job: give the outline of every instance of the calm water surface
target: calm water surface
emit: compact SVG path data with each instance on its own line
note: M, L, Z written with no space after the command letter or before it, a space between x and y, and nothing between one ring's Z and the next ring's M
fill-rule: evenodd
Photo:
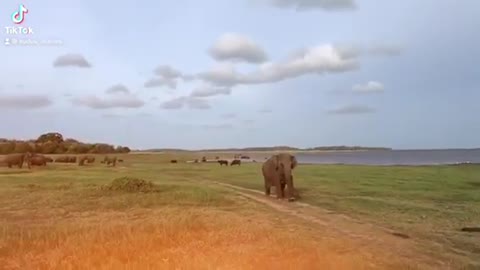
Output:
M451 164L466 162L475 163L480 163L480 149L474 149L470 150L403 150L381 151L368 151L346 152L305 153L299 153L295 154L299 163L322 164L349 164L372 165L428 165Z

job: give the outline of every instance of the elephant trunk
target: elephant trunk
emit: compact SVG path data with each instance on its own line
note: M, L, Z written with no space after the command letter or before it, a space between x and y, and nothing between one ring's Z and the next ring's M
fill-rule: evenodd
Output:
M284 169L284 174L287 187L288 200L292 201L295 200L294 193L294 187L292 174L292 170L289 166L285 166Z

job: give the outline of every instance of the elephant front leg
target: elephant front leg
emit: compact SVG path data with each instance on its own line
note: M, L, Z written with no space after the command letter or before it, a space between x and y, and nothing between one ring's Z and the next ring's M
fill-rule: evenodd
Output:
M285 188L286 184L282 182L281 185L281 197L284 198L285 198Z
M293 179L293 175L292 177L291 175L287 181L287 187L288 197L288 201L295 201L294 190Z

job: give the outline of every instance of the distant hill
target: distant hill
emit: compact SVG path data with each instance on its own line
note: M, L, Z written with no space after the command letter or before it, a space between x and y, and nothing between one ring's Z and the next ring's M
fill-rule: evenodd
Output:
M179 151L188 152L235 152L272 151L362 151L381 150L385 151L388 150L392 150L392 148L378 147L372 147L350 146L324 146L309 148L300 148L285 146L275 146L271 147L258 147L236 148L229 148L209 149L191 150L162 148L158 149L138 150L141 152L181 152Z
M55 132L51 132L40 135L37 139L25 140L19 140L0 138L0 154L21 153L29 152L47 154L60 154L69 153L74 154L97 153L101 154L114 153L129 153L131 148L123 146L118 146L116 147L112 145L103 143L86 143L70 138L64 139L62 134Z

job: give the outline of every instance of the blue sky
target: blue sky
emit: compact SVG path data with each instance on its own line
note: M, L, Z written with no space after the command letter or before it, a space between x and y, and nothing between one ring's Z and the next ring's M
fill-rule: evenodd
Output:
M199 1L189 0L167 1L141 0L126 2L76 0L48 0L4 3L0 8L2 39L63 41L58 45L12 45L0 47L0 111L3 117L0 137L28 139L52 130L88 142L105 142L140 148L207 148L288 145L302 147L341 145L384 146L396 148L435 148L478 147L480 143L480 69L477 65L480 61L480 2L475 0L372 1L358 0L261 0ZM9 17L21 2L29 9L21 26L33 28L34 33L26 36L6 34L4 26L14 26Z

